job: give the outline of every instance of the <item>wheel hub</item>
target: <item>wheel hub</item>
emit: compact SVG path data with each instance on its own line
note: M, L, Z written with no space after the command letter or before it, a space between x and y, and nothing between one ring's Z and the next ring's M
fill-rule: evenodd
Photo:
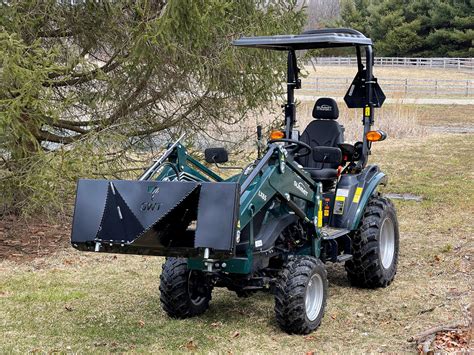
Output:
M320 312L323 302L324 294L322 277L318 274L314 274L311 278L306 287L305 302L306 315L310 321L314 321L317 317Z
M380 254L382 265L385 269L389 269L394 259L395 247L395 239L394 224L390 218L387 218L383 221L380 233Z

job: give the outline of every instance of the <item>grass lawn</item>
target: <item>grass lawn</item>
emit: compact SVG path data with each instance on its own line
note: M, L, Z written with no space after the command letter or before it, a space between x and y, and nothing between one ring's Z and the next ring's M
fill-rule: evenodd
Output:
M473 177L474 135L451 135L396 139L374 144L371 161L379 164L389 175L391 184L383 191L400 193L407 192L423 196L423 202L395 201L400 222L401 240L399 269L394 283L385 289L369 290L350 288L342 265L328 265L330 289L327 308L321 327L310 336L290 336L280 331L274 319L272 295L260 293L247 299L240 299L227 290L215 290L209 311L200 317L186 320L172 320L165 315L159 304L158 282L163 258L151 257L81 253L69 248L48 256L20 263L6 260L0 262L0 352L139 352L195 351L200 352L263 352L304 353L308 351L331 352L389 352L414 351L416 347L406 339L429 327L464 319L470 301L473 281L470 267L473 255L474 195Z

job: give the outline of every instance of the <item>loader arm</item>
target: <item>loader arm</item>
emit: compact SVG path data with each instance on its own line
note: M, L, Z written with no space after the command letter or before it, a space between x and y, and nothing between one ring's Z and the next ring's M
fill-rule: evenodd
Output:
M256 164L253 170L243 177L242 184L226 181L189 155L179 141L164 153L166 159L161 159L145 172L145 179L138 181L112 180L79 180L73 224L72 245L81 250L118 253L147 254L169 256L194 257L200 256L206 259L227 260L235 256L235 248L242 230L249 227L250 233L246 264L250 265L254 247L254 231L255 225L254 218L259 212L264 211L274 201L284 205L304 223L314 226L314 239L318 238L321 225L320 209L321 189L293 160L283 147L277 144L269 145L266 154ZM150 180L157 174L159 180Z

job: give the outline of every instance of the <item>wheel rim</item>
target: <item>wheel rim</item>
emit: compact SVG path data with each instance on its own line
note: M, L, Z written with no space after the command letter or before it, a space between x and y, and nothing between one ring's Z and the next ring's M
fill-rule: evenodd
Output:
M387 269L391 266L394 257L395 249L395 235L393 222L390 218L386 218L382 224L380 235L380 249L381 261L384 268Z
M315 320L319 314L322 307L324 294L323 293L323 282L321 276L318 274L314 274L311 278L306 287L305 304L307 318L311 321Z
M198 306L204 302L206 297L204 293L204 286L199 282L199 278L197 277L193 277L193 272L191 271L188 276L188 290L189 298L192 304L196 306Z

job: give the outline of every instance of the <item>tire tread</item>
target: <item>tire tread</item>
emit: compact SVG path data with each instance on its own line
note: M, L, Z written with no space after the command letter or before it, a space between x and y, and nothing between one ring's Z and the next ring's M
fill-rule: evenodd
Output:
M351 284L355 286L369 288L386 287L392 282L396 273L398 258L398 224L396 218L396 212L393 203L388 199L379 195L375 195L369 201L363 215L359 229L353 235L352 243L353 254L353 258L345 263L348 278ZM382 268L379 256L379 243L378 238L383 219L388 213L392 215L394 225L396 229L395 234L396 239L394 260L392 266L388 272Z
M275 289L275 309L276 319L281 329L291 334L307 334L315 330L320 324L324 310L326 301L327 285L327 274L323 263L318 259L308 256L291 257L285 268L281 271L280 276ZM324 297L321 312L314 322L307 321L304 299L306 287L309 278L313 273L315 269L319 270L320 274L323 278L324 292Z

